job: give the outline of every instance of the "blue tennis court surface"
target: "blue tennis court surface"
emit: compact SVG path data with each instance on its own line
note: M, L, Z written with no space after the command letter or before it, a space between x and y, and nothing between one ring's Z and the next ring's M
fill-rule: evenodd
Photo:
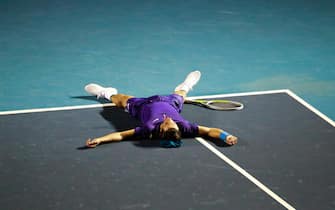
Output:
M335 204L334 177L334 122L326 120L291 91L277 91L261 93L250 93L218 97L242 102L246 107L240 111L216 111L186 104L182 115L191 121L204 125L221 127L240 137L239 144L228 148L216 141L201 139L184 139L184 145L178 149L163 149L154 140L128 141L103 145L94 149L82 150L86 138L101 135L114 131L128 129L138 125L126 112L109 105L101 105L97 107L62 107L49 110L28 110L17 113L11 112L2 112L0 118L0 128L3 138L1 150L1 190L1 207L9 209L172 209L333 209ZM202 98L219 98L216 96L208 96Z

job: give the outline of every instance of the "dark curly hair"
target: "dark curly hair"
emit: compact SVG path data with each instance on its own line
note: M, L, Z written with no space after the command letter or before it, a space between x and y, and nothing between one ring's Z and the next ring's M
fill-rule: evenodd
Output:
M169 128L168 130L164 131L161 132L161 137L162 139L175 140L180 140L181 138L181 134L180 130L173 128Z

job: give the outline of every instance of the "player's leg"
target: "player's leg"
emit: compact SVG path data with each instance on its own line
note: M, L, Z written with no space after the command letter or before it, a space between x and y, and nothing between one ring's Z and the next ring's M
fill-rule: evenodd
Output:
M183 82L176 87L174 93L180 95L185 99L187 95L187 94L191 89L192 91L193 86L197 84L200 79L201 75L200 71L194 71L190 73L189 73Z
M92 83L85 86L85 90L90 94L96 96L97 96L98 100L100 98L104 98L113 102L118 107L125 108L127 104L128 99L133 97L133 96L122 94L118 94L118 90L112 87L103 87L97 84L94 84Z
M133 98L133 96L122 94L115 94L117 95L112 95L110 99L116 106L121 108L126 109L127 105L127 103L128 99Z

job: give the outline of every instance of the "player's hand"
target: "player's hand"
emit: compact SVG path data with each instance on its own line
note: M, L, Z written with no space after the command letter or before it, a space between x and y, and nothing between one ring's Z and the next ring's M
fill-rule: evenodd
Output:
M89 139L91 138L87 139L86 144L87 147L94 148L100 144L101 142L100 141L95 139Z
M233 145L237 143L238 139L236 136L231 135L227 136L227 137L225 141L228 145Z

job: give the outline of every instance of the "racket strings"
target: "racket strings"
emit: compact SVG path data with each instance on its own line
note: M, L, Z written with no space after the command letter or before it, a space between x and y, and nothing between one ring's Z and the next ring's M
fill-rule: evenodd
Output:
M216 101L207 103L207 107L212 109L219 110L239 110L243 108L243 105L241 103L235 102L214 102Z
M234 108L239 107L242 105L240 104L234 103L230 103L214 102L210 102L212 103L207 104L215 107L226 108Z
M227 100L218 99L210 100L203 100L199 99L201 100L189 100L185 101L186 103L193 104L206 107L211 109L218 110L225 110L229 111L230 110L239 110L243 109L243 104L239 102Z

